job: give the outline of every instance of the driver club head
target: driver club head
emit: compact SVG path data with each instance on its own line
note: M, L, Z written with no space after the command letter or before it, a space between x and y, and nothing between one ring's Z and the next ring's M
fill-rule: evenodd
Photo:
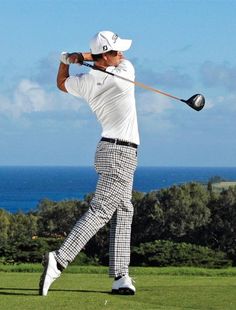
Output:
M204 107L205 103L205 99L203 95L199 94L196 94L194 95L187 100L182 100L192 108L197 111L199 111Z

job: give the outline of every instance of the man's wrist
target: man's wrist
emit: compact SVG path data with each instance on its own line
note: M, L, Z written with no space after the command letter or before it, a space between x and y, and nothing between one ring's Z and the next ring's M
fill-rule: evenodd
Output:
M93 58L91 52L83 52L82 54L84 58L85 61L93 61Z
M81 64L82 64L85 59L84 58L83 53L78 52L77 55L77 62Z

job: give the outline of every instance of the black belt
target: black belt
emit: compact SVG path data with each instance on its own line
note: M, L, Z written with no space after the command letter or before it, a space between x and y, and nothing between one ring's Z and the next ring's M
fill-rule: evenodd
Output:
M132 147L136 149L138 148L138 145L134 143L120 140L118 139L108 138L102 137L101 140L102 141L113 143L116 143L114 144L120 145Z

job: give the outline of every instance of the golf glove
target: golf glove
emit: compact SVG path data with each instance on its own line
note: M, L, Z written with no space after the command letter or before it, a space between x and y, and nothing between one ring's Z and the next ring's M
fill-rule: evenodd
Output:
M65 64L68 65L70 65L69 58L68 57L69 53L67 52L62 52L60 57L60 61Z
M70 65L72 63L77 63L75 64L82 65L83 61L84 61L84 57L83 57L82 53L74 53L70 54L67 52L62 52L60 57L60 61L63 63L67 65ZM69 56L71 55L72 57L76 54L77 57L76 62L72 61L71 63L70 61Z

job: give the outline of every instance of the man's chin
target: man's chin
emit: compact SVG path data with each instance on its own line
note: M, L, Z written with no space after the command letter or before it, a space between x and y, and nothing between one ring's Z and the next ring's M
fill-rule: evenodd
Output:
M119 66L122 61L122 59L118 61L117 64L113 65L116 67Z

